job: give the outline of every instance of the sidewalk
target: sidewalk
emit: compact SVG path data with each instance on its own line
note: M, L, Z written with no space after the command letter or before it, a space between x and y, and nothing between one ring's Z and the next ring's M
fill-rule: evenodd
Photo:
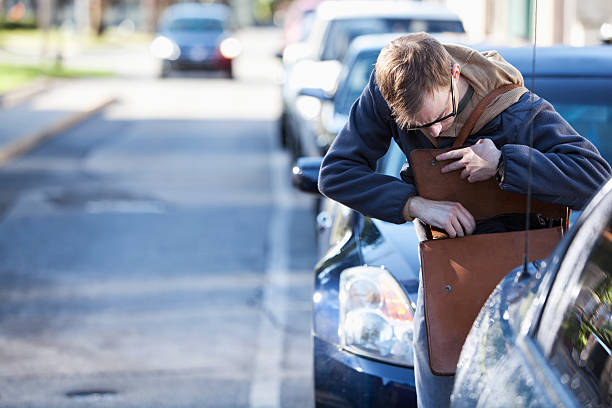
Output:
M105 71L113 72L119 77L148 75L155 78L159 71L159 62L151 56L149 49L150 41L141 40L136 41L127 36L122 43L116 37L112 42L90 43L84 42L74 33L60 39L56 36L52 36L47 45L45 54L41 57L43 41L41 37L16 37L0 43L0 61L11 64L20 65L38 65L42 62L48 65L55 63L55 55L59 52L62 56L62 66L67 69Z
M95 114L117 100L110 90L99 87L94 88L85 86L87 80L56 80L51 82L34 84L29 88L21 89L16 92L3 95L3 101L11 101L0 107L0 166L4 165L9 159L30 149L43 140L67 129Z
M85 120L117 100L118 91L106 86L104 80L88 79L48 79L34 82L22 88L0 95L0 166L4 165L10 158L28 151L41 141L63 131ZM71 69L99 70L114 72L117 78L154 78L158 71L158 64L149 54L147 43L126 43L120 45L98 45L90 47L76 47L70 42L64 39L64 67ZM18 42L8 42L0 46L0 61L7 63L22 64L37 64L40 60L40 43L35 41L31 44L22 44ZM58 44L50 43L50 51Z

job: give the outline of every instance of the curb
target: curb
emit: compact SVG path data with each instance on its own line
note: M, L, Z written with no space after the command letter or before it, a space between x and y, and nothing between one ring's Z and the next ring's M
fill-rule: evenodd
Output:
M21 138L15 142L11 143L4 147L0 147L0 166L2 166L13 157L24 153L30 150L44 140L57 134L63 132L94 115L114 103L118 102L119 99L115 97L110 97L97 104L92 108L86 111L78 113L72 116L58 122L41 131L34 132Z
M32 98L49 90L53 86L55 81L48 78L44 78L19 88L13 89L0 94L0 109L9 108L20 104Z

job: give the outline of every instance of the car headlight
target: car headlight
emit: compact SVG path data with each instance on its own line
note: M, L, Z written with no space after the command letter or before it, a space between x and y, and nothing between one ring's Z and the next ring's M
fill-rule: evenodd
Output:
M153 56L163 59L174 60L178 59L180 55L180 50L177 44L168 38L163 36L157 36L153 41L150 47L150 50Z
M219 46L219 50L222 56L228 59L232 59L238 56L241 52L241 47L240 43L237 39L229 37L225 39L221 42Z
M309 121L315 120L318 117L321 110L322 104L320 99L310 96L304 95L300 95L296 98L295 105L296 109L300 116Z
M339 295L340 303L339 334L341 346L348 351L375 359L406 366L413 366L414 362L413 339L413 307L406 294L394 277L385 268L367 266L348 268L341 273Z

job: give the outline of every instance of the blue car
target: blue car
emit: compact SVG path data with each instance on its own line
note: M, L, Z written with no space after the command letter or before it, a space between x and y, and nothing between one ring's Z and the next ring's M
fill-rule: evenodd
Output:
M369 218L325 198L317 218L320 250L323 256L314 269L313 319L315 398L318 407L403 407L416 406L411 350L412 338L412 313L416 300L419 264L417 238L411 223L396 225ZM565 47L538 48L536 52L535 92L550 101L575 129L593 142L608 161L612 160L612 56L608 46L579 48ZM301 190L315 193L321 157L299 159L293 170L294 185ZM532 48L499 49L502 56L522 71L527 88L532 88ZM378 171L397 176L406 156L393 143L387 155L380 160ZM486 389L490 396L482 406L492 403L496 394L504 390L505 385L495 380L500 371L491 371ZM500 307L506 307L508 299L529 298L529 291L521 290L522 280L513 292L504 292ZM496 338L500 343L520 334L518 324L511 331L506 323L502 337ZM468 363L470 353L461 360L474 371L471 378L477 378L480 359ZM602 342L604 350L610 350L610 324L603 331L607 340ZM465 395L479 394L480 387L454 390ZM493 332L481 330L473 342L483 341ZM563 383L575 379L557 371L553 373ZM487 353L491 348L476 348L481 354L477 358L492 358ZM519 307L510 312L509 320L513 319L525 310ZM524 383L517 383L513 395L522 395ZM504 346L491 353L503 361ZM506 320L505 309L491 317ZM539 381L541 376L527 378L527 385ZM598 336L586 338L592 348ZM515 406L509 399L501 406ZM504 376L505 380L512 384L513 377ZM537 365L541 360L528 362ZM507 278L506 282L514 282L513 278Z
M239 55L241 49L239 41L231 36L231 9L227 6L220 4L183 3L170 6L165 10L160 18L157 35L150 47L151 53L161 61L161 77L167 77L172 70L187 69L208 69L219 70L225 73L229 78L233 78L233 59Z

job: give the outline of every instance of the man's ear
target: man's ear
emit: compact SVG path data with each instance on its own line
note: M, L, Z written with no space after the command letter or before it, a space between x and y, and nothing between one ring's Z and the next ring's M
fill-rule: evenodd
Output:
M451 72L453 79L457 80L458 79L460 74L461 68L459 64L454 64L451 70Z

